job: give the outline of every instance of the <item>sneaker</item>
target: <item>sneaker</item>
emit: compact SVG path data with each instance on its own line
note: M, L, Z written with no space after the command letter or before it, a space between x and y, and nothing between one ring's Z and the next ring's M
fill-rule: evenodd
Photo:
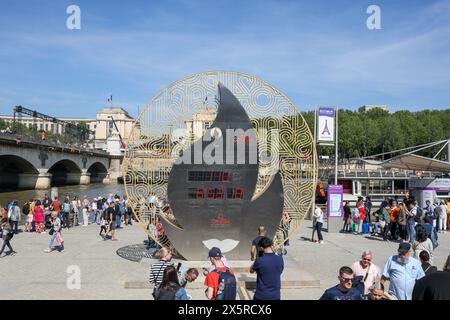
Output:
M49 253L52 251L49 249L44 249L44 252Z
M319 244L324 244L324 241L322 240L323 241L319 241Z

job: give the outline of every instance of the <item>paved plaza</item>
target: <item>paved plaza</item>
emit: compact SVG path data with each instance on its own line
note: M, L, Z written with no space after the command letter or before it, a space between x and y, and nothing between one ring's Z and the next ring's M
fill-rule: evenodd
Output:
M49 238L49 234L21 233L13 237L12 246L19 254L0 258L0 299L151 299L151 289L147 282L149 265L153 260L145 258L138 262L130 261L119 256L115 251L126 246L142 244L146 237L143 229L136 224L117 231L118 241L103 241L98 235L99 227L95 225L64 230L65 248L63 252L45 253ZM336 284L337 270L344 265L350 265L359 258L363 250L370 249L374 254L374 263L382 268L389 255L395 253L398 246L396 242L384 242L366 235L360 236L349 234L329 234L324 232L325 244L316 244L303 239L311 236L310 221L305 221L299 233L287 248L288 253L285 257L285 268L283 279L282 299L318 299L325 289ZM438 235L440 244L435 253L435 264L440 270L450 251L450 233ZM70 278L70 266L78 266L81 273L81 289L69 289L67 283ZM188 285L187 292L195 299L204 299L203 279L199 278L195 283ZM250 286L254 279L244 268L250 262L239 262L237 276L240 281L247 279ZM252 289L238 295L242 299L252 297ZM195 262L199 267L202 262Z

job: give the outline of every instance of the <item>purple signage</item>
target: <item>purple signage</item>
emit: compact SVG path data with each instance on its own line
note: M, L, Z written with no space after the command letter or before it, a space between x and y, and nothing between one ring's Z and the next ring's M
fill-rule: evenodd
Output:
M334 120L335 113L335 109L327 107L321 107L318 112L317 123L317 142L325 142L329 143L334 142L335 136L335 118Z
M327 204L327 210L328 218L332 218L335 217L339 218L343 216L343 185L329 185L328 187Z
M328 108L322 107L320 108L319 109L319 116L323 116L334 117L334 108Z

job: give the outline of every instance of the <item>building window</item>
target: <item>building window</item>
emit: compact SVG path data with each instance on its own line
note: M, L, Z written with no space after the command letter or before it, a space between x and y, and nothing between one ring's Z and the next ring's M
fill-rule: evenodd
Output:
M45 126L45 131L48 131L48 123L46 123Z
M54 124L52 124L50 125L51 131L53 134L54 132Z
M42 129L43 131L43 124L41 123L39 127L41 131Z

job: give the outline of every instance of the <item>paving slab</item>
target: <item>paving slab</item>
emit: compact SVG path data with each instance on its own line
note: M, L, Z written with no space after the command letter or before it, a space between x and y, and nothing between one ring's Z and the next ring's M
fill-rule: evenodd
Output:
M112 300L136 299L151 300L151 287L147 280L152 259L143 259L139 262L131 261L121 257L115 252L128 246L142 245L147 236L139 225L128 226L117 230L118 241L105 241L98 236L99 226L91 224L87 227L78 227L62 231L65 242L65 251L46 253L42 250L48 247L49 234L21 233L13 237L12 245L18 254L0 258L0 299L105 299ZM374 254L374 263L382 268L388 257L396 252L399 243L387 242L365 235L341 234L331 234L324 232L325 244L313 243L307 240L311 233L310 222L306 221L297 236L291 240L291 245L287 247L287 255L283 256L285 261L281 294L283 299L318 299L324 290L336 284L338 269L344 265L350 265L359 259L363 250L370 249ZM439 234L440 244L434 253L435 264L439 269L443 267L445 260L450 253L450 233ZM241 285L245 284L248 298L252 299L255 276L245 272L249 262L236 263L236 273ZM188 285L187 290L193 299L205 299L202 277L195 282ZM73 286L74 268L79 271L80 283L79 289ZM199 266L208 265L206 261L198 264ZM244 298L240 291L240 298ZM190 263L183 262L186 266Z

